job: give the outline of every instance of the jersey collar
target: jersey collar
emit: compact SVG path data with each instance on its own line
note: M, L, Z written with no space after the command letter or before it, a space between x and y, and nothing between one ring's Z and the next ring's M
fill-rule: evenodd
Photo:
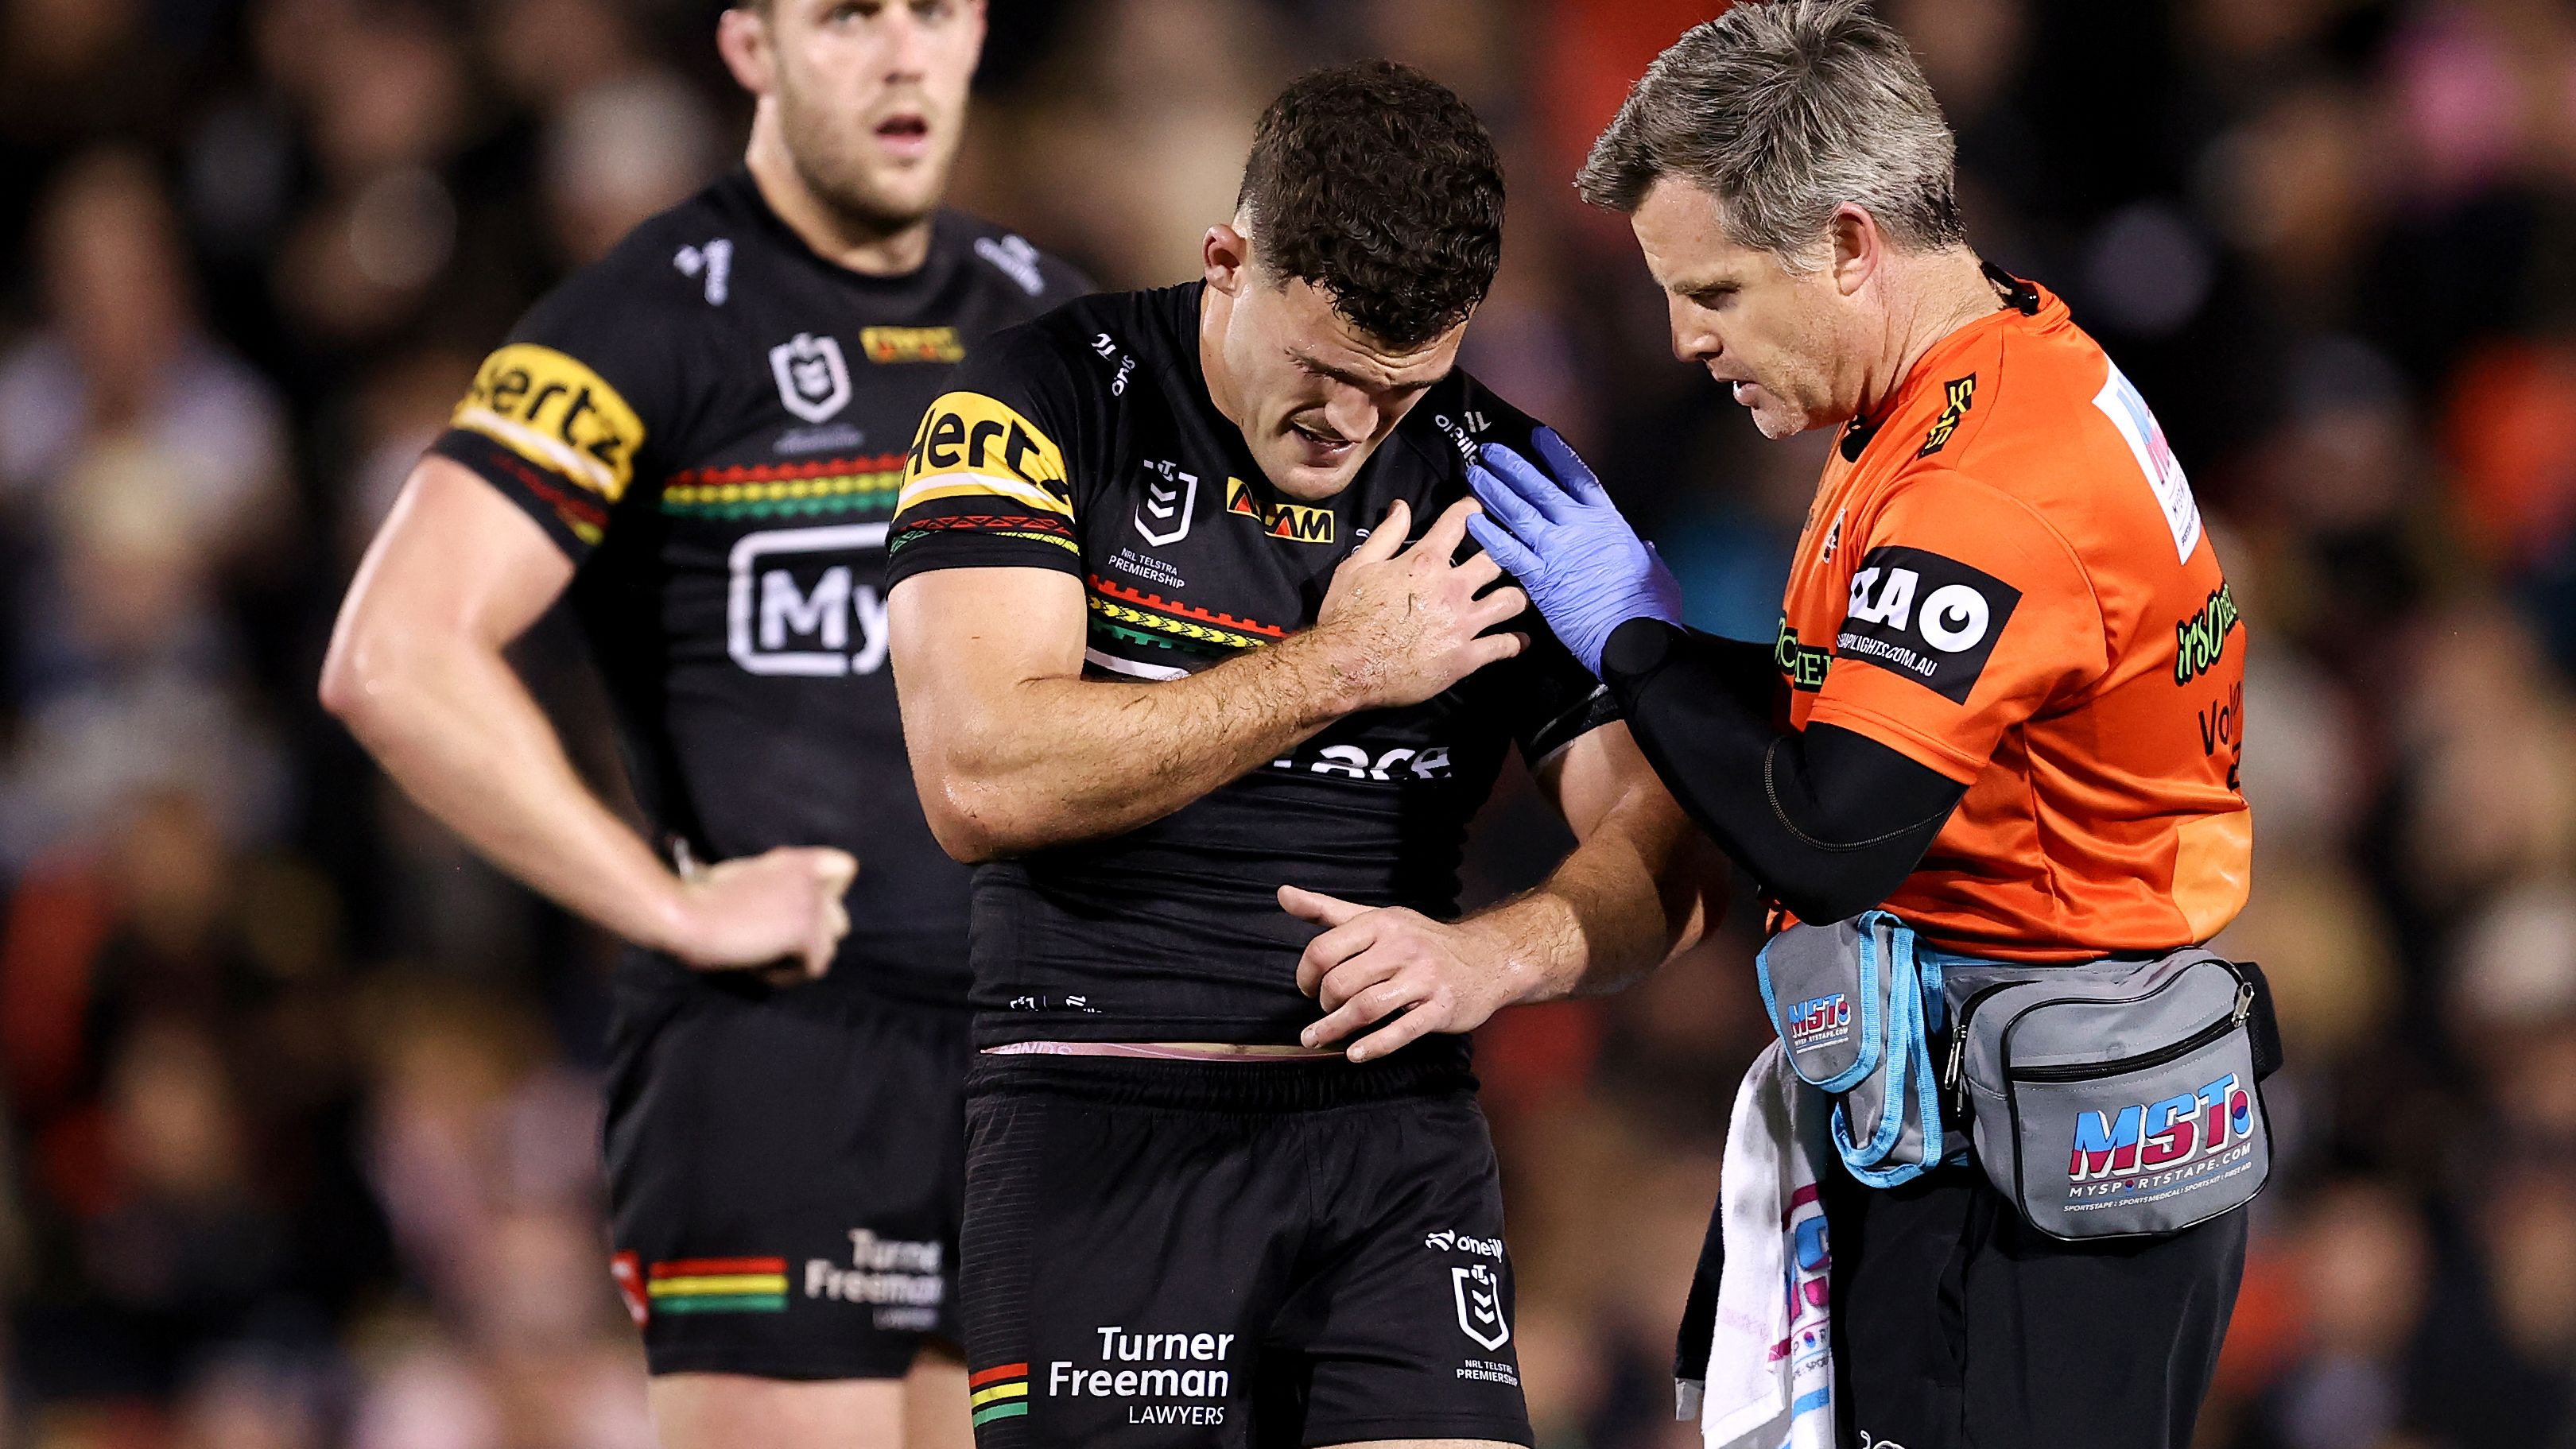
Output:
M1984 274L2000 294L1997 308L1957 328L1926 350L1873 414L1853 418L1844 425L1837 444L1846 462L1856 462L1875 436L1928 392L1939 389L1943 377L1957 374L1962 357L2001 329L2051 326L2067 319L2064 302L2038 283L2021 279L1989 263L1982 263Z

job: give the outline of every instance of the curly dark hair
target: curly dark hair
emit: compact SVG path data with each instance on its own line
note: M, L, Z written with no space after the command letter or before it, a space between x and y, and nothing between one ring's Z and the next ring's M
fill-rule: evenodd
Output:
M1417 70L1387 60L1318 69L1295 80L1268 108L1258 122L1237 203L1253 224L1258 263L1279 279L1302 278L1325 291L1342 317L1392 349L1408 350L1424 345L1464 319L1489 290L1500 261L1505 198L1501 165L1491 137L1458 95Z

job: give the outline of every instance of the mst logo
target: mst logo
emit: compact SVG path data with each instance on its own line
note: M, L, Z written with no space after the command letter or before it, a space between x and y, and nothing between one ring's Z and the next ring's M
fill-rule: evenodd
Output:
M878 523L756 532L740 538L731 552L727 618L727 653L741 668L752 674L821 677L875 674L885 665L889 642L884 601L878 584L855 581L878 578L882 567L871 555L884 547L889 525Z
M851 384L846 361L836 338L803 333L770 349L769 358L783 406L807 423L823 423L838 414L851 398Z
M1851 1023L1851 1007L1847 994L1836 992L1798 1002L1791 1007L1788 1017L1789 1043L1792 1050L1804 1050L1841 1042L1849 1038Z
M2070 1198L2100 1198L2163 1187L2213 1173L2248 1156L2242 1145L2255 1131L2252 1097L2233 1072L2191 1091L2151 1103L2127 1105L2115 1111L2079 1111L2075 1118L2068 1173Z
M2019 600L2020 592L1990 575L1941 555L1903 546L1883 546L1869 551L1851 580L1847 615L1837 639L1836 656L1868 662L1917 682L1954 701L1964 703Z

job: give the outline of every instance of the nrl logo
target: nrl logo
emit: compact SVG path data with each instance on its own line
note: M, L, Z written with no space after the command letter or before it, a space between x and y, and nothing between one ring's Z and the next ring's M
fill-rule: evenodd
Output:
M1511 1330L1503 1316L1499 1301L1499 1273L1489 1265L1451 1268L1458 1325L1469 1339L1488 1351L1497 1350L1510 1340Z
M1146 480L1145 494L1131 518L1136 530L1149 544L1159 547L1177 542L1189 533L1194 512L1196 476L1181 470L1167 460L1149 460L1143 466L1166 481L1158 483L1152 476Z
M851 385L846 360L835 337L802 334L769 350L770 365L785 408L806 422L819 424L838 414L851 398Z

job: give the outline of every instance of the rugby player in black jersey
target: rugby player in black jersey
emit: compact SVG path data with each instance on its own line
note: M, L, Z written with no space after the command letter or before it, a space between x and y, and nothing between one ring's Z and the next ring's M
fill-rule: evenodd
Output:
M986 335L1079 294L1079 281L1020 239L939 207L985 25L981 0L762 0L722 16L720 51L758 103L744 168L656 219L538 304L492 357L398 502L352 587L326 668L323 696L407 791L507 871L635 944L615 978L606 1132L616 1274L645 1336L659 1434L671 1448L962 1443L968 1435L962 1367L919 1349L956 1335L953 1270L962 1173L967 878L927 831L901 750L881 592L882 558L906 444L924 407ZM586 790L501 651L567 590L607 678L651 843Z
M973 935L976 1017L963 1286L975 1420L985 1449L1108 1444L1283 1445L1531 1441L1516 1362L1497 1170L1460 1035L1504 1004L1610 987L1652 967L1696 931L1703 912L1693 837L1598 687L1464 538L1466 459L1483 439L1526 440L1534 424L1453 367L1463 328L1498 266L1504 190L1490 140L1460 100L1419 73L1382 63L1321 71L1290 86L1259 122L1235 218L1206 234L1202 283L1078 302L993 338L928 412L914 440L889 565L893 649L912 756L933 830L977 870ZM1462 836L1515 745L1580 841L1543 887L1455 921Z

